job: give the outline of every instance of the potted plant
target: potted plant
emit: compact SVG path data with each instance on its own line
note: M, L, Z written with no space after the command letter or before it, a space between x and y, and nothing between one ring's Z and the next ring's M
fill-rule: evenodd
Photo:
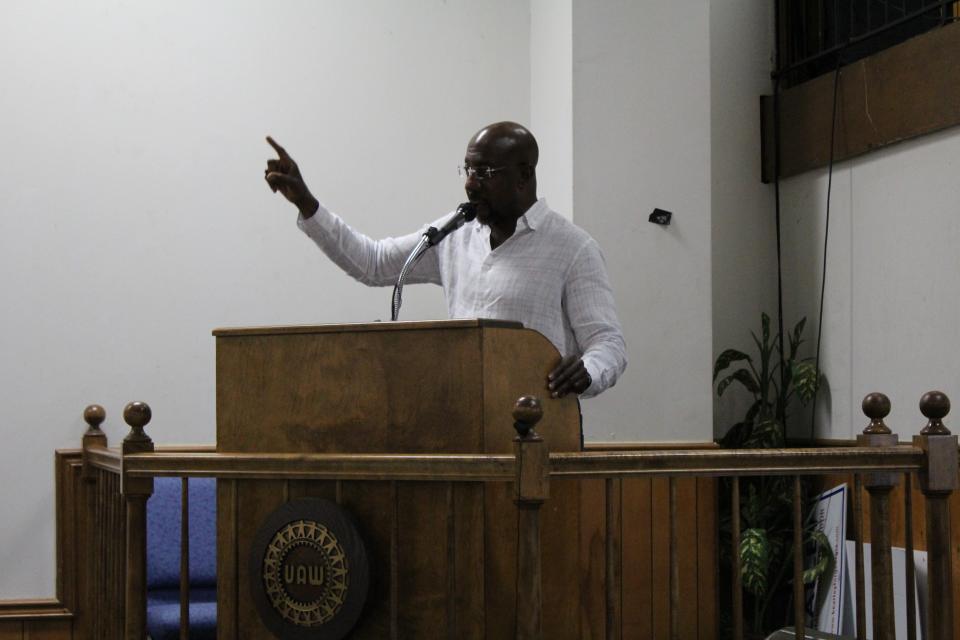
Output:
M745 627L760 637L787 624L791 609L793 553L793 481L786 476L743 477L740 482L741 508L739 515L731 513L731 484L729 478L721 484L720 509L721 571L728 580L731 576L731 525L733 517L740 517L741 542L738 549L744 593ZM799 358L805 319L800 320L788 335L788 351L784 353L782 336L771 335L769 315L761 315L761 335L750 332L759 352L756 360L746 353L733 349L724 350L715 361L713 377L719 397L736 383L752 395L753 400L742 420L731 427L720 441L723 448L758 448L769 449L786 447L786 424L794 399L804 406L812 399L817 388L819 374L812 358ZM804 583L810 584L823 575L833 575L834 557L827 539L808 519L804 527L804 548L819 559L803 573ZM807 487L804 482L803 513L808 512ZM727 632L731 625L728 619L722 621ZM732 610L730 605L720 608L726 612Z

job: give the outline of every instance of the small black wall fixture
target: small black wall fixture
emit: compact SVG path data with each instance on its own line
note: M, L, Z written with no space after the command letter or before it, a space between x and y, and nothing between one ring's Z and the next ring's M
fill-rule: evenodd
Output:
M659 208L655 208L648 218L649 222L660 225L666 226L670 224L672 216L671 212Z

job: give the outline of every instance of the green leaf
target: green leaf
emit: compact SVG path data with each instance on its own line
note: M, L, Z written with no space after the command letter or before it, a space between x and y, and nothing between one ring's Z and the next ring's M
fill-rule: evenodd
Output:
M803 341L801 337L806 321L806 317L803 317L794 328L792 336L790 338L790 343L791 357L795 356L796 352Z
M757 348L761 355L761 361L763 356L764 351L764 347L755 333L752 330L750 333L753 340Z
M812 361L792 362L792 375L794 387L798 393L801 403L805 405L811 400L817 389L819 382L817 369Z
M769 566L769 545L766 530L751 527L743 532L740 543L741 577L743 587L758 597L762 598L766 592L767 586L767 574Z
M727 349L720 354L715 362L713 374L713 380L716 381L719 372L729 367L734 362L743 360L752 361L750 356L738 350L732 349Z
M744 445L747 448L780 448L784 446L785 442L784 431L780 422L774 418L768 418L755 424L750 436L745 440Z
M746 369L742 368L737 370L720 381L717 386L717 391L718 397L722 395L726 388L734 381L740 382L749 392L756 394L759 390L758 385L752 373Z
M763 342L766 346L769 342L770 336L770 318L766 313L762 313L762 330Z
M817 530L809 531L808 538L808 542L812 543L815 547L817 560L815 564L803 572L803 582L806 584L811 584L822 576L832 576L835 566L835 558L828 537L822 532Z

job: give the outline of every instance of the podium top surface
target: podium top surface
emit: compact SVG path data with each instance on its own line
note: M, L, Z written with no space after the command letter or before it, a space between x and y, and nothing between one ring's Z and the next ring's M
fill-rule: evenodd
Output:
M308 334L352 332L421 330L481 328L486 327L523 329L522 323L514 321L487 319L473 319L426 321L384 321L380 322L306 325L218 328L211 333L216 337L298 334Z

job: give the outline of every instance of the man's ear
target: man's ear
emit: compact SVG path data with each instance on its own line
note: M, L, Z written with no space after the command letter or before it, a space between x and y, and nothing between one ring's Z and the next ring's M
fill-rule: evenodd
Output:
M518 186L522 188L526 186L526 184L533 180L535 177L535 168L529 165L520 165L520 180Z

